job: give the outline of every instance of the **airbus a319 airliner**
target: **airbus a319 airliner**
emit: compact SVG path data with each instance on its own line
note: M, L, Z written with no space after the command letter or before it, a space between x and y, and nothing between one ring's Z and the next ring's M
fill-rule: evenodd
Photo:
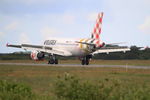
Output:
M98 17L90 38L84 38L76 40L69 40L71 39L66 40L66 39L62 41L62 39L56 39L46 40L44 41L44 45L40 45L24 44L19 45L7 44L7 47L23 48L22 49L31 51L31 57L32 59L37 61L38 60L43 60L47 54L49 55L49 59L48 64L58 64L58 60L56 56L58 55L63 56L74 56L80 58L82 66L83 65L88 65L90 60L94 54L101 53L117 52L121 52L121 51L125 52L130 50L130 48L126 47L118 47L112 46L116 43L108 44L106 44L102 41L100 37L102 24L103 12L102 12L98 14Z

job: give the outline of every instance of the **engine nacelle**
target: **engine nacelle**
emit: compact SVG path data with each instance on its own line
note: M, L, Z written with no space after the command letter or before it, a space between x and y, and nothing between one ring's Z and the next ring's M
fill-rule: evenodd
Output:
M38 61L39 60L43 60L45 56L45 54L41 52L36 51L32 51L30 55L32 59Z
M102 47L106 44L104 42L100 42L99 48L100 47Z

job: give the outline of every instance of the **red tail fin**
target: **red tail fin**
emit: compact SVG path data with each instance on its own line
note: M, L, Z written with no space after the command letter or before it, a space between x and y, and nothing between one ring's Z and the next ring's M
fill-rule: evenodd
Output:
M101 29L102 24L103 12L102 12L98 14L98 18L97 18L95 26L92 33L92 37L90 38L99 39L100 39Z

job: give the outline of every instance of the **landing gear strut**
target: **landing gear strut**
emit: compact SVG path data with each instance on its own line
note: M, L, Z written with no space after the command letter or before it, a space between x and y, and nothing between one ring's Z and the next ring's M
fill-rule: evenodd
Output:
M83 57L81 61L81 64L84 65L89 65L89 61L91 57L92 59L92 56L90 55L86 55L88 56Z
M81 63L83 64L81 65L88 65L89 63L89 59L85 57L83 58Z
M50 60L49 58L48 64L58 64L58 60L55 55L50 55Z

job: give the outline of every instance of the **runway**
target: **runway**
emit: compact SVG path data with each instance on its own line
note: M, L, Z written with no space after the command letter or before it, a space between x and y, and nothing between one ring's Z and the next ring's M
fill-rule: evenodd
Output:
M20 66L18 65L27 66L51 66L56 67L54 66L59 67L104 67L119 68L130 68L135 69L133 68L138 69L150 69L150 66L138 66L124 65L98 65L94 64L88 65L72 64L60 64L56 65L46 64L42 64L28 63L0 63L0 65L13 65Z

